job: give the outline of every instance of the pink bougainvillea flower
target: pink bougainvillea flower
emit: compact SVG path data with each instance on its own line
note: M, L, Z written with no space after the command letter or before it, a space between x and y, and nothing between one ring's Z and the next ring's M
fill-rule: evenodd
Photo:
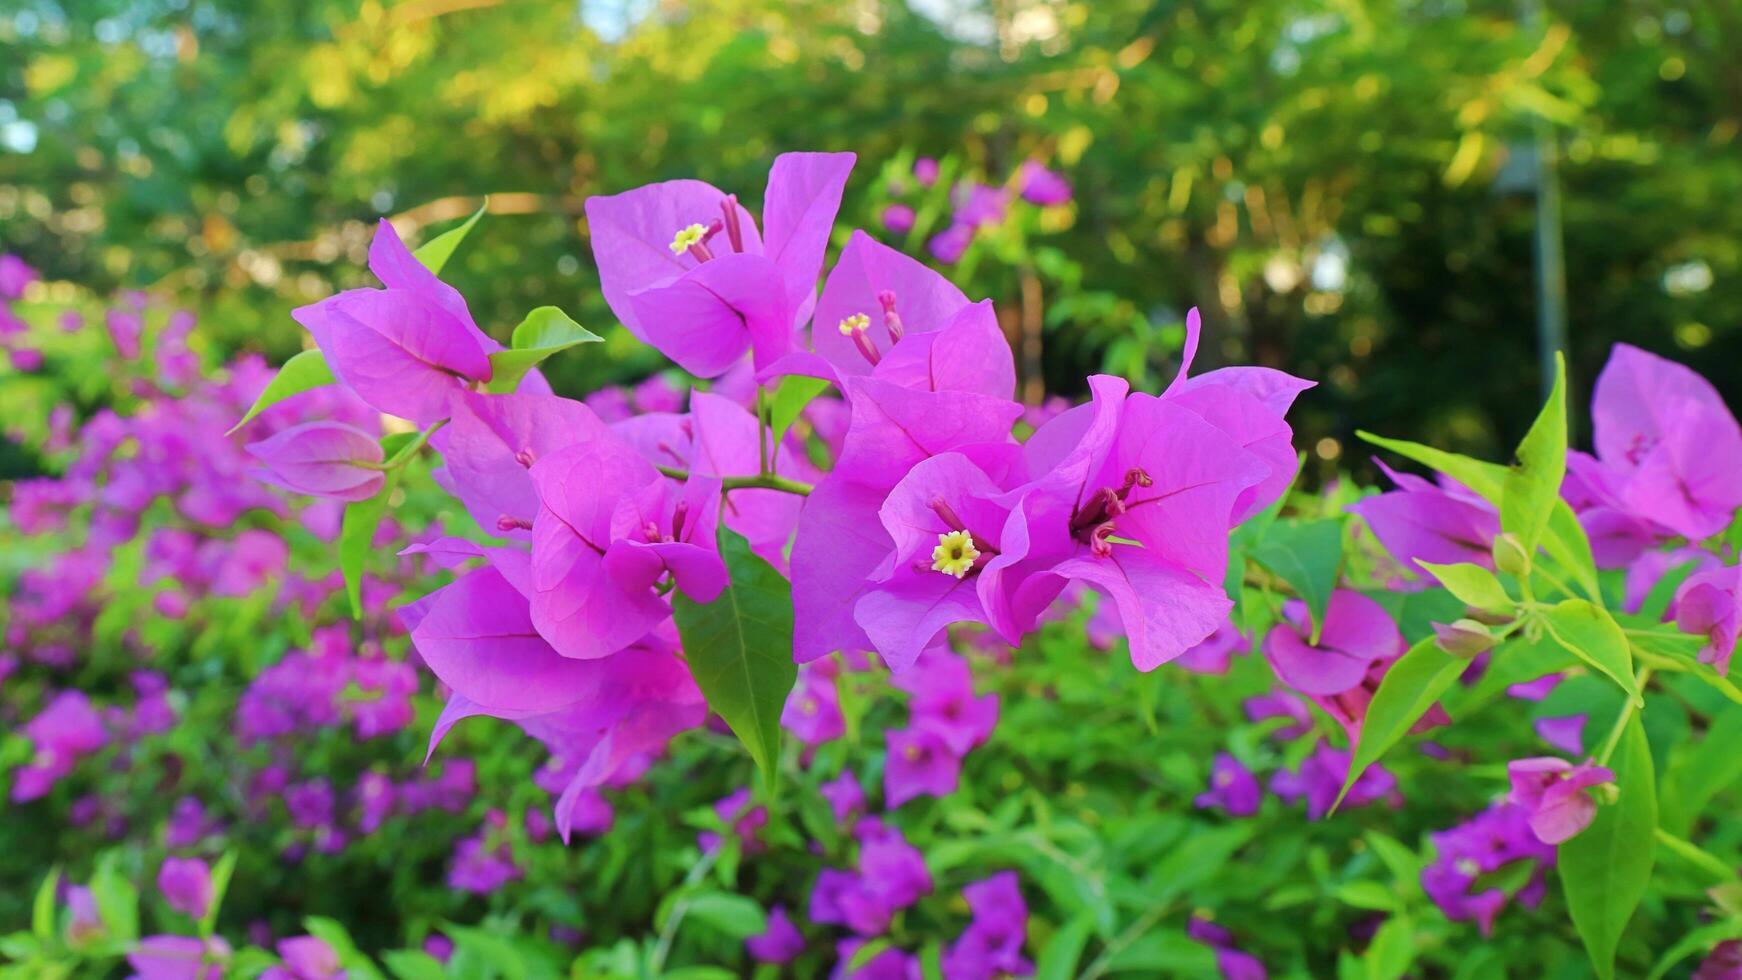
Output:
M1470 563L1492 568L1492 541L1499 532L1499 512L1491 505L1447 477L1440 486L1415 475L1398 473L1376 460L1398 489L1370 496L1346 507L1360 516L1392 558L1419 570L1419 560L1439 564Z
M672 439L676 450L664 453L680 468L697 475L714 477L751 476L759 472L762 456L757 447L759 431L755 416L742 406L717 394L696 392L691 395L689 415L681 420L690 434L687 440ZM720 508L724 525L748 539L752 551L778 568L785 569L787 548L796 528L803 501L799 496L772 489L749 488L732 490ZM802 446L789 441L786 445L768 447L767 459L776 475L804 482L814 482L818 475L802 454Z
M1621 565L1632 556L1621 545L1646 538L1679 535L1698 542L1725 529L1742 501L1742 428L1711 384L1688 368L1626 344L1616 344L1593 389L1592 413L1596 459L1576 453L1569 457L1570 476L1566 494L1590 529L1595 547L1600 539L1617 538L1617 548L1602 547L1604 564Z
M1209 790L1195 798L1194 805L1200 808L1220 809L1233 817L1246 817L1257 812L1262 801L1262 789L1253 773L1233 756L1225 752L1218 754L1212 766Z
M1073 195L1071 185L1063 175L1049 169L1037 160L1028 160L1023 163L1017 174L1018 192L1022 198L1030 203L1042 206L1060 206L1070 203Z
M258 477L264 481L298 493L347 501L365 500L377 493L385 482L385 475L377 466L384 461L383 450L377 440L364 431L340 422L310 422L285 429L262 441L250 444L245 448L264 466ZM376 464L376 469L362 464Z
M946 796L956 791L960 775L961 759L937 730L920 724L906 729L892 730L887 734L888 752L885 770L885 795L887 807L893 809L921 795Z
M972 913L971 923L948 948L943 960L943 975L953 978L984 978L1029 976L1035 969L1020 953L1026 940L1028 910L1015 872L1005 871L966 886L962 891Z
M437 432L430 441L445 461L444 483L487 533L530 540L531 525L538 512L538 499L528 469L540 459L566 447L604 434L604 425L592 411L580 402L548 395L528 394L491 395L465 392L453 399L451 423Z
M846 731L845 719L840 708L836 676L838 668L835 660L819 660L803 666L799 673L799 679L785 704L780 724L804 745L815 746L843 737Z
M1272 776L1268 788L1287 803L1305 799L1309 820L1319 820L1327 814L1340 793L1351 762L1351 754L1332 748L1328 743L1320 742L1295 771L1281 770ZM1389 800L1395 805L1401 802L1395 776L1378 764L1363 771L1342 801L1342 808L1346 810Z
M541 507L533 525L531 616L537 631L563 656L586 659L607 656L638 640L670 615L669 606L656 589L665 577L697 602L710 602L724 589L728 576L715 544L722 486L718 478L692 474L681 487L670 481L626 443L608 434L563 449L534 463L531 472Z
M1265 638L1263 650L1280 679L1299 692L1314 696L1336 695L1360 685L1374 662L1398 656L1404 641L1394 621L1376 601L1352 590L1338 589L1331 594L1318 644L1309 643L1312 625L1305 603L1293 599L1284 605L1284 619Z
M967 659L939 644L923 654L915 670L893 676L891 684L910 695L908 705L912 725L937 731L954 754L963 755L986 741L995 729L999 717L1000 701L996 693L975 695L972 672Z
M831 811L839 823L846 825L855 816L860 814L864 811L866 799L864 791L856 775L851 772L844 772L835 779L824 783L819 788L819 792L829 804Z
M736 198L698 180L673 180L585 202L604 298L618 318L634 334L695 375L710 377L721 375L750 350L759 369L792 350L795 329L809 318L829 234L854 157L851 153L789 153L776 158L769 174L761 229Z
M204 918L215 896L210 871L205 862L196 858L167 857L161 866L157 878L158 889L170 907L196 919Z
M136 947L126 955L127 963L139 980L221 980L231 955L231 947L220 937L215 936L205 940L190 936L156 935L142 938Z
M1591 787L1614 781L1614 773L1607 768L1588 764L1575 764L1556 757L1535 757L1512 761L1507 767L1512 789L1507 799L1527 811L1531 830L1542 843L1558 845L1582 832L1595 817L1597 804L1587 790Z
M1686 632L1705 637L1705 642L1699 653L1699 660L1712 665L1719 675L1727 675L1742 623L1742 566L1725 566L1693 575L1683 583L1678 591L1674 608L1678 627Z
M278 941L276 948L282 962L269 968L259 976L264 980L342 980L345 975L336 952L325 942L313 936L298 936Z
M20 730L34 747L34 755L29 763L12 774L11 800L17 804L45 796L59 780L70 772L80 757L97 751L106 744L109 736L102 717L82 691L68 690L60 692Z
M293 317L310 331L336 378L374 408L424 425L446 417L453 394L492 377L488 355L501 347L476 327L460 294L424 267L402 243L391 224L383 219L370 248L369 265L386 289L353 289L292 311Z
M746 951L759 963L774 964L784 964L795 958L804 948L804 938L788 915L784 904L775 904L768 912L766 930L745 940Z

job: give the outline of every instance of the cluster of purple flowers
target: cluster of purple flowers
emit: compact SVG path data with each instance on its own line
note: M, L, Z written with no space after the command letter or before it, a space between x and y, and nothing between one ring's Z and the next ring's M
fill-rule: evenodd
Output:
M695 180L672 181L586 202L604 297L628 330L713 387L683 395L664 381L586 404L554 396L535 370L511 393L486 393L500 346L476 327L460 294L421 265L384 221L370 250L370 266L385 288L351 290L297 311L340 384L375 409L428 426L442 462L436 478L496 541L486 546L451 537L411 548L462 574L450 585L399 610L422 659L453 693L436 738L463 717L481 713L511 720L548 745L562 777L555 822L566 836L604 788L638 775L674 734L701 725L708 713L672 629L671 594L710 603L729 582L717 537L722 524L792 580L797 661L871 650L902 675L951 623L978 623L1012 645L1033 629L1068 585L1088 585L1110 596L1139 667L1149 670L1198 646L1226 623L1227 529L1281 496L1297 466L1285 413L1308 383L1266 368L1230 368L1188 378L1198 321L1191 317L1185 368L1163 395L1132 394L1118 378L1092 378L1093 403L1054 413L1023 443L1015 439L1014 363L989 302L973 303L938 273L856 231L816 293L851 154L784 154L773 163L760 222L731 195ZM335 500L353 500L379 485L380 445L329 423L316 423L250 447L275 481ZM991 726L943 700L891 737L890 802L953 789L960 758ZM837 451L831 469L820 473L792 436L770 445L754 412L764 387L795 375L825 380L845 397L814 401L815 434ZM808 669L792 717L803 741L824 742L837 730L826 668ZM931 694L953 661L938 656L911 689ZM1057 194L1030 171L1033 194Z
M938 261L949 265L958 262L982 230L1003 223L1016 200L1041 207L1061 207L1069 204L1074 196L1068 179L1036 159L1024 161L1002 187L963 179L948 188L950 215L947 224L928 239L926 249ZM884 206L879 217L884 229L901 237L914 230L919 211L906 199L938 185L942 169L937 159L926 156L914 162L911 189L904 179L893 187L898 199Z

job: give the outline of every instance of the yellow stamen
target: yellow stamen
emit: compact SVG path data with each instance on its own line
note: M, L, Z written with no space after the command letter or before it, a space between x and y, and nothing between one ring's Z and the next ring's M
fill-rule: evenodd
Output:
M962 579L968 574L981 554L975 546L971 536L966 530L958 530L939 534L939 542L932 553L934 570Z
M690 247L700 243L706 235L707 229L699 223L685 227L677 232L669 247L673 254L681 256L688 251Z
M856 333L868 329L870 322L868 315L861 313L842 318L837 327L843 336L851 337Z

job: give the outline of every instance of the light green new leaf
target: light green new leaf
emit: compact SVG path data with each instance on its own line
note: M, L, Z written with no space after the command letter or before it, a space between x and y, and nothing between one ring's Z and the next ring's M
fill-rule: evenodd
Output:
M792 656L793 624L789 582L771 565L752 553L745 538L722 527L719 546L730 576L730 584L712 603L697 603L679 591L673 595L673 611L692 673L710 708L720 715L747 749L771 788L776 784L780 741L780 715L798 674Z
M688 898L687 917L701 922L734 939L740 941L766 931L767 923L764 911L754 900L741 895L725 892L705 892Z
M1434 637L1417 642L1386 672L1368 708L1345 780L1337 799L1338 804L1367 768L1379 760L1440 698L1471 664L1472 660L1454 657L1439 648Z
M397 486L399 469L389 473L381 489L373 497L347 504L343 513L338 549L338 557L353 618L359 620L363 617L360 591L363 567L372 550L372 540L388 507L390 499Z
M1465 604L1476 608L1499 613L1509 613L1515 606L1496 576L1486 568L1472 563L1438 564L1418 561L1419 565L1435 577L1444 587Z
M485 390L492 393L512 393L529 370L550 356L579 344L597 342L602 339L576 322L561 310L552 305L533 309L513 331L510 348L489 354L493 375Z
M1367 980L1397 980L1405 975L1412 963L1417 946L1411 920L1405 915L1390 915L1377 931L1362 958Z
M1307 604L1313 619L1312 642L1317 642L1331 594L1335 588L1343 557L1342 521L1335 519L1279 520L1272 524L1250 554L1250 558L1288 583Z
M1069 980L1077 975L1077 966L1094 926L1094 916L1087 912L1079 912L1060 926L1053 934L1041 951L1035 967L1035 980Z
M1629 720L1610 767L1615 771L1619 796L1615 803L1600 806L1589 828L1559 847L1557 861L1571 917L1596 971L1603 980L1614 977L1614 956L1621 936L1647 888L1655 855L1654 836L1658 820L1654 770L1649 745L1637 714Z
M1548 632L1560 645L1617 683L1636 704L1642 704L1643 700L1634 675L1631 652L1626 635L1605 609L1582 599L1567 599L1542 611L1542 621Z
M279 402L308 390L334 383L335 379L320 350L314 349L301 352L288 359L241 419L225 435L234 433L266 409Z
M1519 445L1517 451L1517 463L1507 471L1500 507L1502 530L1517 535L1528 554L1535 555L1559 496L1566 469L1567 431L1564 358L1557 352L1555 381L1546 403Z
M770 412L770 422L774 444L778 446L789 428L811 401L829 387L829 382L820 379L794 375L783 378L773 397Z
M461 225L437 236L413 252L413 256L433 274L439 275L454 252L485 213L488 206L487 196L475 212Z
M54 937L56 920L56 894L61 875L58 865L51 869L36 892L32 908L31 931L37 939L47 942Z
M88 884L101 921L107 930L108 938L121 943L133 943L139 936L138 889L118 866L118 852L108 852L100 858Z

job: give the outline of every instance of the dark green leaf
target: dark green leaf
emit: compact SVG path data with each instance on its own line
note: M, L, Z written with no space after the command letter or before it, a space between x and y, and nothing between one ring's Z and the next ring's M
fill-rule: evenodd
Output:
M304 350L287 360L241 419L225 435L234 433L267 408L279 402L308 390L334 383L335 379L320 350Z
M673 598L673 611L692 672L711 709L720 715L743 743L772 787L776 778L780 739L779 719L798 672L792 658L792 612L789 584L772 565L752 553L745 538L721 527L721 553L730 574L730 585L712 602L701 605L679 592Z
M1341 521L1334 519L1314 520L1280 520L1274 523L1251 553L1252 559L1288 583L1307 604L1313 619L1313 642L1317 642L1331 594L1335 587L1342 560L1343 535Z
M1610 767L1614 770L1619 794L1615 803L1600 806L1591 826L1559 847L1557 860L1570 914L1596 971L1605 980L1614 976L1614 958L1620 937L1648 887L1655 854L1654 837L1657 824L1657 805L1653 764L1645 732L1636 714L1627 724Z
M1078 913L1057 929L1041 951L1036 967L1035 980L1068 980L1077 974L1076 968L1094 926L1094 917L1088 913Z

